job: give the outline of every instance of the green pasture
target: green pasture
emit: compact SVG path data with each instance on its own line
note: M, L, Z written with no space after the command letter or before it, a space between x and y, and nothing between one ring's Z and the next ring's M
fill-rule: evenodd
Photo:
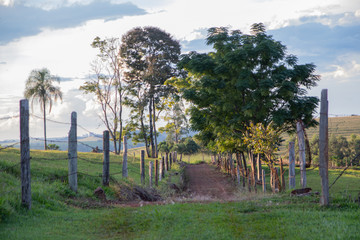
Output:
M149 205L141 207L126 207L118 205L104 205L92 195L94 190L101 185L102 163L102 154L90 153L79 153L78 167L79 175L79 190L77 194L69 190L67 182L67 153L59 151L31 151L32 199L32 210L26 210L20 206L20 155L18 149L6 149L0 151L0 239L359 239L358 230L360 226L360 210L359 203L354 201L360 191L360 169L348 169L345 173L331 189L331 207L320 207L318 195L303 197L290 197L289 190L279 194L272 194L269 190L265 195L259 190L257 194L248 192L239 188L239 201L231 202L194 203L176 200L172 194L168 194L165 186L170 174L167 175L167 179L160 184L158 191L169 198L166 205ZM118 187L117 183L131 185L140 184L139 165L139 155L135 154L135 159L129 153L129 178L125 181L121 176L121 156L111 155L110 174L112 174L110 187L103 187L110 200L117 200ZM317 168L306 171L308 186L320 192L320 179ZM337 177L342 169L329 169L330 184ZM202 161L202 153L190 157L190 162L195 163ZM296 183L299 184L299 169L296 168ZM173 171L179 171L178 165L174 165ZM187 156L183 156L183 161L188 162ZM172 176L172 181L178 181L177 177ZM210 160L209 156L205 155L205 161ZM146 159L147 165L150 159Z

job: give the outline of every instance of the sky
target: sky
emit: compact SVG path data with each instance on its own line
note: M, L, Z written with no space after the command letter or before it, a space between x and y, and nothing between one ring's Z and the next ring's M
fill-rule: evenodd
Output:
M128 31L137 26L155 26L164 30L180 41L183 54L189 51L208 52L212 48L204 43L208 28L223 26L249 33L251 24L261 22L265 24L268 33L287 46L288 53L296 55L301 63L313 63L317 66L316 73L322 76L319 84L308 92L309 96L320 96L321 90L327 87L329 96L329 113L333 116L360 114L360 0L225 0L219 1L205 0L52 0L0 0L0 139L19 139L19 102L23 97L26 80L32 69L48 68L52 74L61 78L59 86L63 92L63 101L55 104L47 118L54 121L69 123L72 110L78 113L78 123L87 130L79 129L78 135L85 134L89 131L101 134L105 128L98 117L99 107L94 101L94 96L84 94L78 89L89 77L91 73L90 63L95 59L97 52L90 45L95 37L120 37ZM68 125L49 121L47 137L60 137L67 136L69 129ZM30 136L35 137L42 137L43 133L41 118L30 118ZM40 108L36 103L30 111L37 116L43 116Z

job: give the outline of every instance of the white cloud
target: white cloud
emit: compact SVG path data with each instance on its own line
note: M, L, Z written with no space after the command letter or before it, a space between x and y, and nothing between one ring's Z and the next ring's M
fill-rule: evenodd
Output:
M360 53L356 53L358 54L347 54L339 57L336 64L330 66L331 70L323 73L321 74L324 79L329 81L346 82L359 82L360 80Z

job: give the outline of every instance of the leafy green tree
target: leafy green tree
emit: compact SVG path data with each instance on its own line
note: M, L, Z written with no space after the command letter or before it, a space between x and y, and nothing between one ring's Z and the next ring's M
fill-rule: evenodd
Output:
M165 126L159 129L160 132L166 132L167 136L167 137L166 141L172 143L179 143L179 141L182 137L184 135L188 133L189 132L189 128L188 121L185 114L185 109L184 105L182 101L175 101L177 102L168 103L168 107L165 116L162 118L167 122Z
M147 108L149 123L149 128L151 155L147 147L148 156L157 157L157 151L156 124L158 117L158 110L162 107L161 99L169 93L169 86L164 85L165 81L173 76L177 76L178 72L176 65L178 61L180 53L180 46L179 42L175 40L167 33L155 27L136 27L125 34L122 38L122 43L120 52L126 71L124 76L131 90L129 92L132 96L127 97L127 103L133 109L132 114L138 117L138 122L140 122L140 130L144 132L144 142L148 141L145 132L145 109Z
M52 150L59 150L60 148L58 145L54 144L49 144L47 147L47 149Z
M350 137L349 145L350 151L350 156L351 160L360 153L360 136L358 135L352 134ZM360 163L359 159L356 161L358 165Z
M123 99L126 92L123 80L122 79L122 65L119 57L120 45L119 39L115 38L108 38L103 40L97 37L92 42L91 46L99 51L96 59L91 63L92 79L84 83L80 88L82 90L87 94L94 94L98 103L100 104L102 112L99 116L109 132L114 145L114 149L116 154L120 153L122 137L123 123L122 113L123 111Z
M183 97L192 103L190 123L193 129L199 132L208 143L223 142L227 139L241 139L229 145L229 151L244 151L242 140L247 133L250 123L256 124L260 123L266 128L271 122L275 132L294 131L297 121L301 120L307 127L315 125L313 117L318 101L316 97L306 97L307 90L316 85L320 77L314 74L315 64L297 64L297 58L293 55L287 55L286 47L266 33L262 24L253 24L252 29L252 34L244 34L238 30L231 31L224 27L208 29L207 44L212 45L214 51L206 54L194 52L183 55L179 63L179 67L189 72L187 80L190 86L183 89Z
M329 155L330 159L333 163L333 165L340 166L346 166L351 153L350 151L349 144L347 140L344 136L336 136L332 134L330 137L329 142Z
M26 99L31 99L32 108L34 100L38 100L38 101L43 112L44 137L44 149L47 150L46 126L46 108L49 107L49 114L52 108L53 100L54 99L55 103L58 99L62 100L62 93L59 87L54 85L54 82L59 82L58 78L50 74L49 70L45 68L42 69L32 70L26 82L24 95Z
M311 139L310 141L311 151L313 157L314 163L318 164L319 162L319 134L314 134Z
M187 139L186 137L184 141L185 149L184 154L189 155L191 155L197 153L199 151L200 147L191 137L187 137Z

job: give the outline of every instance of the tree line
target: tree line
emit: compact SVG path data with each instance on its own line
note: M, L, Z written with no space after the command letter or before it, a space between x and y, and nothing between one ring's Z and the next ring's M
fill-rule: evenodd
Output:
M79 88L87 94L93 94L101 107L100 118L110 133L116 153L120 153L121 142L124 135L131 137L133 142L144 142L148 157L157 157L160 149L169 148L176 148L181 152L190 140L182 137L191 129L196 132L195 138L197 145L206 148L215 153L235 153L244 159L246 154L253 169L256 159L260 158L272 168L277 160L276 153L281 141L281 132L296 133L296 124L300 123L304 130L317 124L313 117L319 101L317 97L307 96L307 91L321 79L315 72L315 64L299 64L296 56L287 53L286 47L267 33L262 23L252 24L250 35L237 30L231 30L225 27L214 27L209 29L206 43L212 47L213 51L206 53L190 52L182 55L179 42L168 33L156 27L137 27L124 34L121 38L95 38L90 46L98 50L98 55L91 65L91 78ZM157 138L159 131L168 133L166 143L159 144ZM157 124L161 118L167 123L164 127L159 128ZM130 109L130 115L125 117L123 113L124 106Z
M349 138L339 135L331 134L329 138L329 166L336 167L346 167L350 165L352 160L360 153L360 135L352 134ZM314 134L310 140L310 149L314 165L319 163L319 134ZM294 135L288 140L295 142L295 151L298 151L297 139ZM359 161L357 159L356 164L359 164ZM298 159L295 160L298 161Z

